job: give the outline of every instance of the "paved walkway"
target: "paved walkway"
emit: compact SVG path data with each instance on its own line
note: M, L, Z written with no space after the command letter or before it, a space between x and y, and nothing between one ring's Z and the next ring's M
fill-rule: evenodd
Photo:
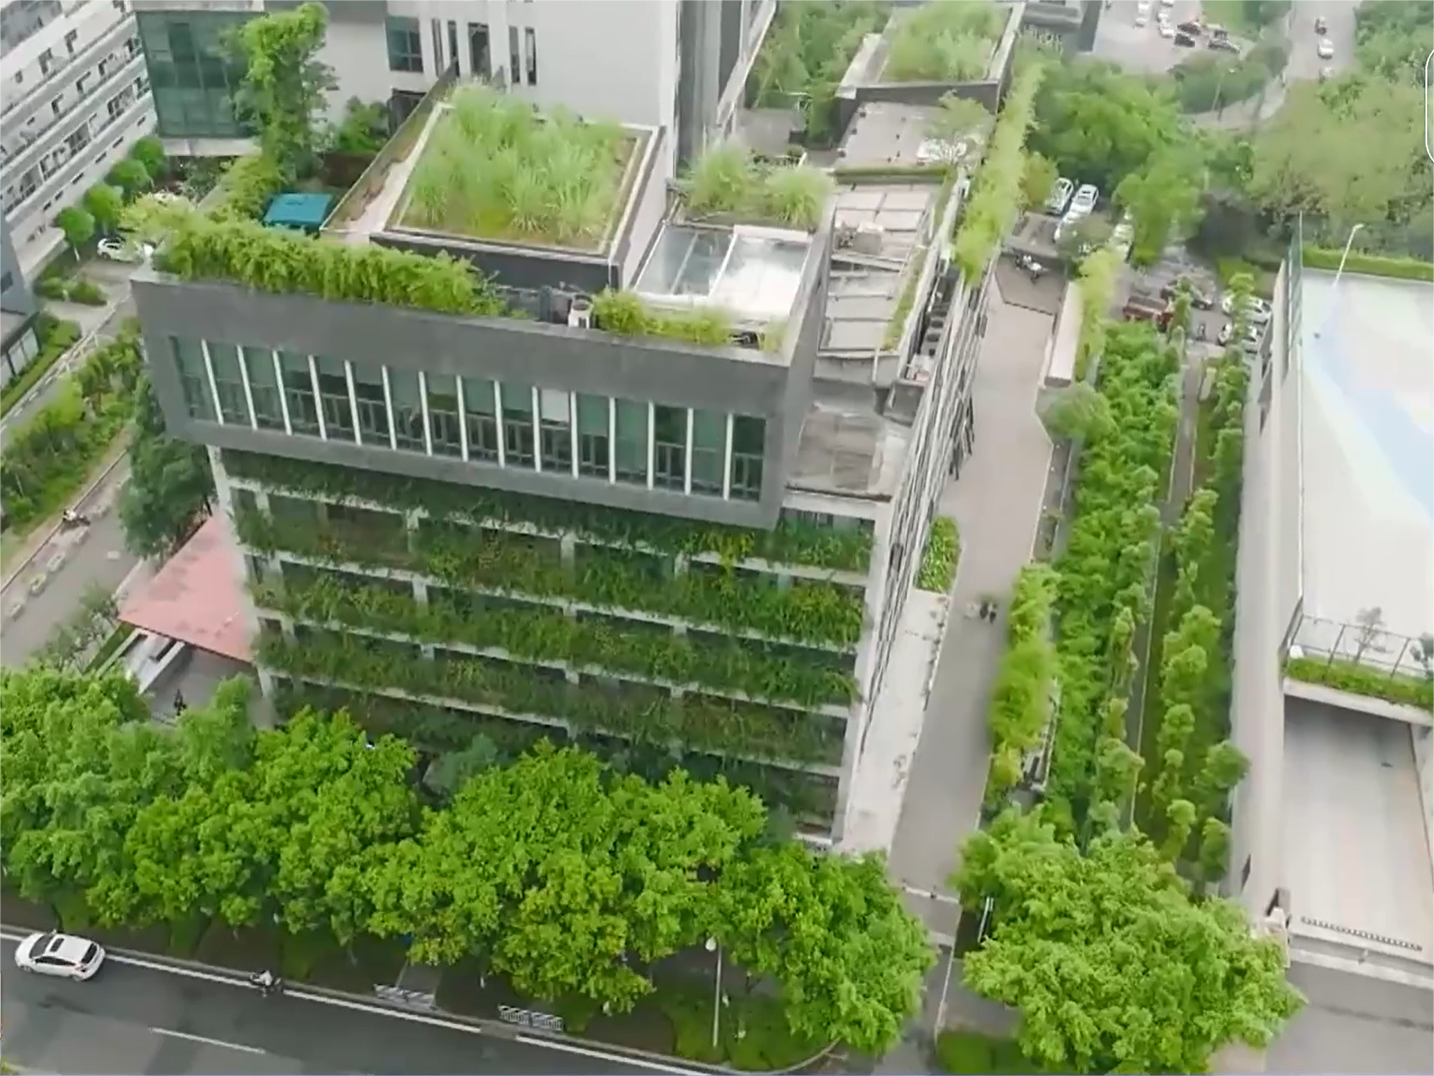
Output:
M978 823L990 751L986 712L996 667L1004 647L1004 618L994 625L968 614L983 595L1007 596L1018 570L1031 558L1052 446L1033 408L1052 324L1051 316L1009 305L993 292L973 393L975 446L958 479L944 490L940 511L958 521L962 548L949 622L891 854L893 875L912 889L942 893L957 862L958 844ZM914 898L913 905L939 933L954 932L955 907L948 902Z

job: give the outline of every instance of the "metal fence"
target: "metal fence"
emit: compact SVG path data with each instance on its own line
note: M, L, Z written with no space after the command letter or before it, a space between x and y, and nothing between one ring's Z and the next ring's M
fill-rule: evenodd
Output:
M1432 640L1428 637L1420 639L1389 631L1376 621L1349 623L1303 614L1294 633L1293 645L1299 647L1303 657L1319 660L1349 662L1377 671L1424 679L1431 675Z

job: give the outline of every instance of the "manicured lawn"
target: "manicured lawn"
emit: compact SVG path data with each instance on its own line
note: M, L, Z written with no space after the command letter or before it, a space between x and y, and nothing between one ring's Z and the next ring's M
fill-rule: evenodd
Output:
M991 1036L963 1029L941 1031L936 1040L936 1052L940 1072L952 1074L1023 1074L1034 1076L1045 1071L1024 1057L1014 1040Z

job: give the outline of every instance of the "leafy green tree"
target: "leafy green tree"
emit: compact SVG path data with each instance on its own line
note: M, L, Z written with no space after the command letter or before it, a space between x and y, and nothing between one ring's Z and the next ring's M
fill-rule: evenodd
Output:
M1077 221L1069 227L1063 228L1057 243L1058 252L1070 262L1080 264L1082 268L1098 254L1104 252L1112 237L1114 228L1110 221L1104 217L1092 214ZM1120 264L1116 258L1115 265Z
M1038 153L1026 153L1022 181L1023 204L1028 207L1042 207L1050 196L1059 175L1055 164Z
M1165 713L1157 737L1157 752L1162 758L1171 750L1185 751L1195 728L1195 715L1191 706L1184 703L1169 706Z
M1366 0L1355 9L1356 39L1356 57L1360 67L1383 78L1418 85L1422 84L1431 41L1434 37L1434 9L1427 4L1406 2L1402 0Z
M1157 777L1151 788L1152 817L1163 818L1169 805L1177 799L1183 790L1183 777L1186 759L1186 755L1183 750L1171 748L1162 754Z
M1152 155L1141 169L1126 175L1114 192L1116 201L1131 213L1135 227L1130 259L1137 265L1150 265L1159 259L1170 241L1181 237L1184 231L1195 222L1199 205L1203 164L1189 148L1162 150Z
M162 556L182 544L194 530L196 522L208 514L214 492L213 474L205 447L170 437L152 385L146 379L137 393L130 456L130 478L119 505L120 518L128 548L138 556Z
M1109 195L1127 176L1143 171L1157 154L1177 144L1184 136L1179 108L1170 93L1140 76L1105 62L1081 59L1052 70L1038 98L1035 126L1030 147L1052 161L1063 175L1094 184Z
M1081 439L1087 441L1097 440L1109 434L1113 424L1109 403L1093 386L1085 382L1076 382L1059 390L1046 408L1042 417L1049 432L1057 438L1067 440Z
M1167 827L1165 837L1161 844L1160 853L1168 861L1172 863L1178 862L1187 843L1196 818L1196 807L1187 799L1177 799L1167 804L1165 816Z
M841 1041L865 1053L879 1054L897 1042L906 1019L918 1008L924 974L935 961L924 928L905 911L900 897L888 882L882 858L816 854L796 841L760 849L724 870L714 898L715 934L740 965L755 973L771 975L782 985L790 1028L813 1041Z
M1218 882L1227 874L1230 848L1231 831L1229 826L1217 817L1206 818L1201 828L1198 852L1198 867L1201 880L1206 886Z
M133 158L127 158L117 162L110 170L106 177L106 183L121 190L126 201L132 201L153 187L153 179L143 163Z
M129 157L141 164L150 178L157 179L166 173L168 162L161 140L155 136L151 135L140 139L132 145L129 151Z
M481 734L476 736L460 751L446 753L436 760L424 779L426 785L444 797L451 797L472 778L502 762L502 753L492 739Z
M1121 805L1134 794L1144 760L1119 736L1103 736L1100 741L1095 798L1099 801Z
M104 183L97 183L86 192L82 201L85 209L92 217L97 227L106 234L111 234L119 227L124 209L124 200L119 190Z
M983 143L989 132L993 119L989 110L979 101L949 92L941 98L927 126L927 133L931 138L948 143L955 143L974 136Z
M276 165L287 183L312 173L316 163L318 134L315 121L325 107L327 93L338 86L331 67L316 58L325 41L328 15L320 3L307 2L290 11L269 13L245 23L237 36L247 69L235 102L239 112L253 121L259 130L263 155Z
M964 895L993 898L993 929L980 949L965 956L965 985L986 997L1020 1011L1019 1043L1025 1056L1049 1072L1205 1072L1215 1051L1236 1040L1264 1048L1302 1004L1302 997L1286 982L1282 956L1274 941L1253 938L1243 909L1221 899L1192 902L1184 884L1144 837L1130 832L1106 833L1092 841L1086 855L1038 817L1011 812L965 842L958 888Z
M332 132L332 151L342 154L368 155L377 154L389 137L389 114L386 106L381 102L366 103L354 96L347 101L344 119Z
M1217 814L1224 805L1229 793L1235 788L1248 772L1249 760L1229 740L1223 740L1210 747L1206 753L1195 782L1197 802L1202 818Z
M54 222L62 231L75 259L79 261L79 248L86 244L94 236L96 225L95 218L84 209L78 206L70 206L60 211Z

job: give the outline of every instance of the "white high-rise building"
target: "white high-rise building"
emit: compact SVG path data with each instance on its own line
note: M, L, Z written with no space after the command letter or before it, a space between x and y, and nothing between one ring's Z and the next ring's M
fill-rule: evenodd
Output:
M330 20L322 60L332 66L339 85L331 97L330 118L338 119L348 99L388 103L399 117L406 114L443 73L456 64L460 78L484 78L546 109L562 105L586 115L675 130L667 172L710 138L729 132L753 61L775 13L774 0L348 0L324 0ZM247 136L232 111L232 91L244 74L223 46L229 29L260 13L297 7L295 0L241 0L237 2L176 4L170 0L133 0L142 43L154 88L159 132L171 154L213 156L240 153Z
M57 213L76 202L154 126L154 111L134 19L122 3L103 0L7 0L0 9L0 171L3 175L3 211L21 270L28 276L63 245L63 235L54 222Z

